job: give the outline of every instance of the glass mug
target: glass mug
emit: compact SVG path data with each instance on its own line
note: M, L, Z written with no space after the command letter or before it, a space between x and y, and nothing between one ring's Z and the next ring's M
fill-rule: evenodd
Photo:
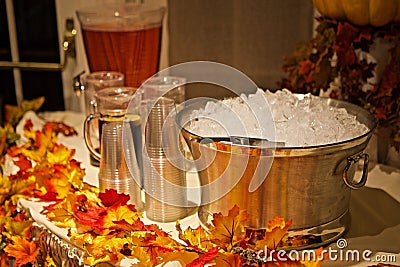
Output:
M94 96L96 92L104 88L111 87L124 86L124 74L119 72L111 71L100 71L82 75L81 79L83 87L83 93L85 105L85 116L96 113L96 102ZM98 137L98 132L99 132L97 123L95 123L95 127L92 127L91 131L92 141L95 147L100 147L100 140ZM89 153L90 160L90 164L99 168L100 162L93 157L91 153Z
M114 71L99 71L86 74L81 77L82 83L84 87L85 111L86 117L90 114L94 114L96 105L94 97L95 93L100 90L104 88L111 87L124 86L124 74Z
M84 124L84 137L85 143L92 157L97 160L100 161L101 156L99 147L95 147L92 141L91 136L92 127L95 127L95 122L98 122L99 140L101 140L102 131L103 125L109 122L115 122L119 121L123 122L126 110L132 98L136 91L136 88L132 87L110 87L99 90L95 95L95 99L97 106L95 114L91 114L86 117Z

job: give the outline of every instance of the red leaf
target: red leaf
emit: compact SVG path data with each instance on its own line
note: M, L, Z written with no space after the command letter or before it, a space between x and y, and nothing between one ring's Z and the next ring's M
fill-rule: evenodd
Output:
M45 194L41 196L36 195L36 197L40 198L41 200L50 202L51 201L56 201L57 199L57 193L53 191L47 191L46 194Z
M121 193L117 193L117 191L113 189L108 189L104 192L106 193L99 193L99 197L106 208L107 207L123 205L127 205L125 204L130 200L130 196L126 194Z
M357 30L358 29L346 22L344 23L339 23L338 25L336 41L334 48L336 50L338 58L338 62L339 66L343 67L347 65L352 64L356 61L356 56L353 46L352 48L352 43L357 33Z
M15 165L17 165L19 167L20 171L24 171L32 167L32 164L30 160L25 156L21 154L19 156L17 161L15 161Z
M106 213L106 209L102 207L87 207L85 211L75 210L75 214L79 222L84 225L89 226L90 226L95 229L102 230L103 228L101 223L98 222L102 221L100 219L104 217Z

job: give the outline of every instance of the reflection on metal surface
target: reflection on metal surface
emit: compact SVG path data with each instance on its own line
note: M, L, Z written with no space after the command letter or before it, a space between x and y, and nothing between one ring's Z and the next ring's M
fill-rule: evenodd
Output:
M250 215L246 226L255 229L264 229L268 227L268 221L277 215L294 221L289 231L297 231L308 232L313 229L316 238L312 237L313 242L312 246L319 246L333 240L343 234L348 225L340 218L345 217L349 207L351 188L348 184L359 185L354 180L355 164L349 164L349 159L354 159L363 152L378 122L372 114L359 107L343 101L328 99L328 104L332 106L343 107L351 114L355 115L360 122L365 124L370 129L367 133L346 141L318 146L302 147L277 147L273 150L261 147L219 141L200 143L201 137L189 132L183 128L182 132L195 160L210 162L209 158L214 158L207 167L198 171L201 187L201 205L198 212L199 218L202 224L207 227L212 219L212 214L220 212L227 213L235 204L248 211ZM271 168L267 174L255 170L264 165L273 159ZM223 175L230 178L225 181L224 186L204 187L222 179ZM255 190L250 192L249 188L253 179L261 180L261 185ZM191 113L190 109L179 113L177 118L181 119ZM238 180L233 178L244 165L245 171ZM225 187L233 187L228 193L223 194ZM342 175L345 171L347 184L343 180ZM329 236L325 236L328 232L333 234ZM308 244L298 244L302 247Z

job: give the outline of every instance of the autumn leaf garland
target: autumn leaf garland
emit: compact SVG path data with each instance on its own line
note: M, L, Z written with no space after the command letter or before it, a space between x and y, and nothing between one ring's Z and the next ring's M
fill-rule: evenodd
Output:
M60 132L68 136L75 131L64 124L46 123L41 131L34 131L32 123L28 120L24 127L24 133L29 141L23 145L9 147L6 155L19 170L15 173L7 176L0 172L0 206L0 260L1 266L8 266L10 258L15 266L35 266L36 256L41 253L40 247L31 234L33 221L23 210L19 210L16 205L20 198L36 198L49 203L41 212L58 227L67 229L71 241L82 248L85 255L84 260L86 265L93 266L100 263L118 264L123 260L129 259L139 261L136 266L160 266L171 261L178 261L184 266L194 267L212 264L219 266L283 266L320 266L323 261L305 261L300 260L282 262L272 253L264 256L270 260L249 259L248 255L255 255L258 250L275 249L286 234L292 221L285 222L280 216L271 220L263 236L255 239L247 235L245 227L249 214L235 206L227 214L217 213L213 215L213 226L207 230L201 227L182 229L179 220L175 225L180 239L177 240L154 224L145 224L142 220L142 214L136 210L135 206L129 203L129 195L119 194L112 189L100 194L97 189L83 182L85 171L74 158L75 151L57 143L57 136ZM48 257L43 266L55 266L54 260Z
M314 37L308 42L299 43L294 52L285 57L282 68L287 75L278 82L279 88L286 88L297 93L311 93L319 96L321 90L332 98L343 99L367 109L379 119L381 125L390 130L390 139L397 149L400 149L400 23L391 23L382 27L364 26L357 26L345 21L338 21L323 17L317 17L318 24ZM378 77L377 63L369 61L366 55L381 43L388 44L388 51L382 51L389 56L388 62L379 62L382 66L382 74ZM373 81L374 77L379 79Z

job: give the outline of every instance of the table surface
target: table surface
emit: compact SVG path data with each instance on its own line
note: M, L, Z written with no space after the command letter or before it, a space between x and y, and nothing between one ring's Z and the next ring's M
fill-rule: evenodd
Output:
M351 260L327 260L322 266L369 266L377 264L379 260L387 259L394 256L397 261L390 264L400 265L400 170L389 166L381 165L377 164L370 170L366 186L358 190L353 190L351 196L350 207L351 223L349 229L343 237L347 242L347 246L342 249L343 255L348 251L357 251L361 254L367 250L371 251L370 262ZM89 155L84 143L82 132L83 128L84 114L71 112L45 112L40 114L41 118L50 121L61 121L75 128L78 132L78 136L70 137L59 136L59 141L68 147L76 149L76 159L82 162L82 166L86 171L85 181L95 186L98 186L97 180L98 168L94 167L89 164ZM42 204L25 201L22 204L31 210L32 215L36 221L41 222L58 233L62 237L68 238L65 231L58 229L49 222L40 213ZM195 227L199 225L196 214L181 220L182 227L190 226ZM171 232L174 236L175 228L175 223L157 223L166 231ZM144 223L154 223L146 218L144 213ZM327 248L337 249L336 244L332 244ZM339 256L340 251L335 255Z

